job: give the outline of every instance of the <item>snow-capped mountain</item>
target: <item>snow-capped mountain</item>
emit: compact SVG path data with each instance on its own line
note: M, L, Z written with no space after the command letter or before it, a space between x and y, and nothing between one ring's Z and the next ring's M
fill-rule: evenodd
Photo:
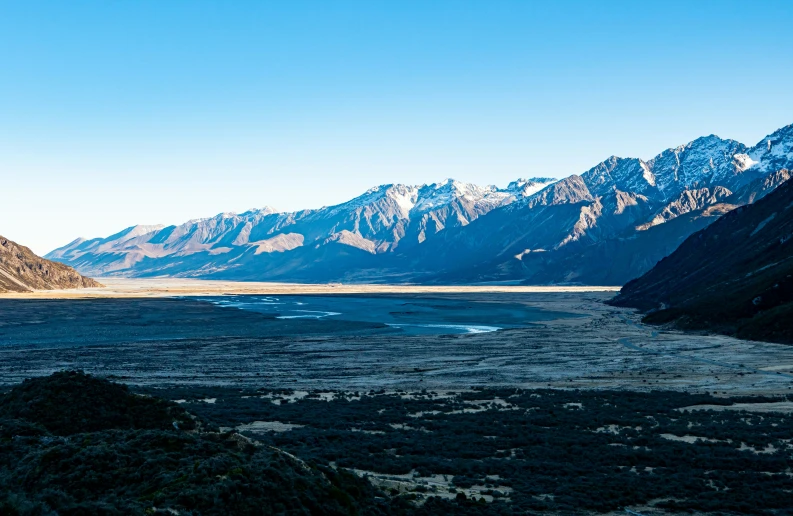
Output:
M526 197L557 180L548 178L534 178L515 181L503 189L492 186L480 186L448 179L442 182L415 186L396 184L378 186L345 203L313 210L282 213L268 207L241 213L222 213L210 218L192 220L177 226L133 226L106 238L87 240L79 239L52 252L48 256L96 275L120 274L129 275L172 273L183 275L202 275L210 271L214 273L239 267L239 260L248 255L283 253L303 247L317 247L339 244L376 255L419 244L447 228L464 226L493 210ZM186 261L201 264L197 271L180 266Z
M421 255L411 257L411 267L427 270L426 279L432 281L475 281L518 280L534 283L564 283L621 284L647 271L659 260L673 251L690 234L706 226L722 214L737 206L759 199L791 176L785 169L793 169L793 126L786 126L750 148L736 142L711 135L665 151L647 161L612 156L579 176L570 176L521 201L492 212L461 231L448 231L421 248ZM452 261L447 256L462 257Z
M237 214L227 213L174 226L134 226L105 239L77 240L46 255L92 275L158 276L165 275L255 280L308 281L390 281L441 282L518 281L537 283L621 284L646 272L690 235L733 208L760 199L791 176L786 169L793 169L793 124L776 131L752 147L711 135L665 150L650 160L612 156L579 175L572 175L561 180L542 178L514 181L505 188L477 185L450 180L417 186L395 184L376 187L345 203L323 208L284 213L268 208Z

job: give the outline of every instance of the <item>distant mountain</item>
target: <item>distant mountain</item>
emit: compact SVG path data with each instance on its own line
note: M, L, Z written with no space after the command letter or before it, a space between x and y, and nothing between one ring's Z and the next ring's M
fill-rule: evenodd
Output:
M648 271L692 234L738 206L758 201L787 179L793 166L793 124L774 132L753 147L712 135L664 151L648 161L612 156L583 173L558 180L543 178L515 181L505 188L485 187L449 180L428 185L383 185L341 205L281 214L270 208L191 221L179 226L160 227L134 226L108 238L75 241L46 255L88 274L131 276L175 276L246 280L445 283L510 282L538 284L622 284Z
M107 238L87 240L79 239L46 255L51 259L67 263L86 273L97 275L135 275L222 276L250 279L261 279L276 274L279 278L301 273L301 268L318 268L320 273L336 274L340 269L328 269L328 259L346 272L357 261L420 245L447 228L462 227L495 209L531 195L556 180L547 177L512 182L504 189L489 186L483 187L451 180L421 186L385 185L373 188L356 198L340 205L288 213L279 213L269 207L240 214L224 213L211 218L194 220L178 226L133 226Z
M40 258L27 248L0 236L0 292L25 292L33 290L48 290L74 288L101 287L102 285L92 279L84 277L68 266Z
M673 323L682 328L706 330L734 334L743 338L793 343L793 181L788 181L755 204L733 210L705 229L692 235L674 252L641 277L626 284L612 304L633 307L652 312L644 320L656 323Z

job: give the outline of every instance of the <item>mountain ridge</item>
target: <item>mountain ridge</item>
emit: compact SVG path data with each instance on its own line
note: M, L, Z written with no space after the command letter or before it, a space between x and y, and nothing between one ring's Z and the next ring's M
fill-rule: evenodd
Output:
M414 267L434 258L428 280L435 282L471 282L516 279L528 284L569 283L596 284L622 284L648 270L693 232L702 228L730 209L754 200L779 184L768 171L781 164L793 165L793 130L788 126L777 131L751 148L713 136L700 138L684 145L668 149L647 162L634 158L610 157L579 176L565 178L525 201L491 213L470 225L462 235L460 230L448 232L423 249L424 255L413 263ZM667 223L683 215L691 224L675 224L675 232L660 238L651 238L645 233L659 216ZM455 255L467 257L457 266L440 258L443 247L451 249ZM762 161L761 148L765 148L769 139L772 143L773 167ZM626 265L625 252L639 255L643 258ZM749 152L761 159L749 161L741 157ZM483 253L481 249L497 249L498 253ZM728 209L712 210L719 203ZM510 211L510 217L503 217L500 211ZM698 198L706 202L685 203ZM734 192L743 192L739 199ZM656 229L652 234L664 233Z
M711 134L665 150L649 160L611 156L582 173L560 179L540 178L512 181L505 189L450 180L421 185L386 184L374 187L347 202L328 207L292 212L278 212L268 208L193 220L177 226L132 227L105 239L78 240L46 255L93 275L143 276L169 276L309 282L336 281L447 283L506 281L529 283L623 284L647 271L693 232L701 229L730 209L757 200L781 183L775 174L793 168L793 124L774 131L752 147ZM624 264L606 271L594 266L591 261ZM626 260L622 253L639 254L636 259Z
M212 217L191 220L178 226L132 226L104 239L79 239L46 255L52 259L71 264L82 270L102 275L130 268L147 258L155 259L177 253L214 252L222 255L228 246L259 245L281 234L301 234L304 241L320 245L340 241L375 254L388 252L400 245L416 245L449 226L464 225L495 208L508 204L520 196L529 195L555 180L547 177L516 180L503 189L492 186L481 186L451 180L421 185L386 184L371 188L361 195L347 202L317 209L292 212L277 212L272 209L250 210L241 214L222 213ZM102 257L92 263L79 259L86 254Z

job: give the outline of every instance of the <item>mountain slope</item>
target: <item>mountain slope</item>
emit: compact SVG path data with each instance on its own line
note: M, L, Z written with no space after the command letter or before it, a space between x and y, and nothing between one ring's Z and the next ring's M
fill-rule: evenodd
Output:
M27 248L0 236L0 292L24 292L32 290L47 290L77 288L102 287L99 283L89 278L83 277L70 267L59 263L40 258Z
M793 343L793 181L788 181L755 204L734 210L703 230L692 235L674 252L641 277L628 283L611 303L620 306L634 307L645 311L654 310L645 320L657 323L673 322L682 328L701 329L730 333L745 338Z

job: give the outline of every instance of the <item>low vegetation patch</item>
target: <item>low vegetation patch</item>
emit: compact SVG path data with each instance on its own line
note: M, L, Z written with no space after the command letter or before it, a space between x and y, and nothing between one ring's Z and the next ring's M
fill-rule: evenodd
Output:
M181 388L155 391L164 397L187 400L181 406L226 427L240 429L244 434L308 460L355 470L389 493L413 494L423 514L446 514L475 509L474 514L593 513L647 507L670 512L693 511L709 513L786 514L793 505L791 414L772 412L759 413L736 410L679 410L696 405L727 406L737 403L779 403L785 397L723 397L666 392L488 389L454 393L376 391L343 393L312 392L295 396L289 391ZM289 431L248 431L250 421L274 421L295 426ZM207 397L217 398L213 405L198 401Z
M624 510L724 514L788 514L793 504L791 413L750 412L737 407L787 406L787 397L731 398L674 392L478 389L462 392L320 392L211 388L130 389L74 371L24 382L0 397L0 515L180 514L185 515L306 514L417 515L593 514ZM712 410L739 404L731 410Z

